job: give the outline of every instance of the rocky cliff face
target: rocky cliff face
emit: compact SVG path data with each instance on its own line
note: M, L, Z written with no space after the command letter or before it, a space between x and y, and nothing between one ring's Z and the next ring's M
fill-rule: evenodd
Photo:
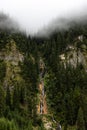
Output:
M7 43L5 48L1 50L3 51L0 52L0 60L3 60L6 66L6 74L4 80L4 84L3 82L5 89L7 86L11 86L9 87L12 88L14 87L14 83L15 81L19 82L19 81L23 80L20 75L21 74L19 74L21 70L19 66L19 62L23 62L24 58L23 54L21 54L18 50L16 46L16 44L14 40L11 40L10 43Z
M85 43L84 38L83 40L82 36L77 36L79 37L75 39L77 40L74 40L72 45L67 46L64 53L63 53L59 56L61 63L63 63L66 68L67 63L69 66L69 64L76 68L78 66L76 65L81 65L81 67L83 67L86 71L87 69L87 45Z

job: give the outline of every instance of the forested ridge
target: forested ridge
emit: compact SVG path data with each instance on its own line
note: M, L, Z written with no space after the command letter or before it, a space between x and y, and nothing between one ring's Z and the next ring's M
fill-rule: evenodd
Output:
M62 125L62 129L67 130L87 130L87 24L74 24L67 30L63 30L52 34L48 38L40 37L39 38L35 37L27 36L26 33L16 32L10 32L10 30L4 30L0 29L0 130L44 130L44 124L42 118L43 116L47 116L52 123L54 128L56 128L56 124L53 121L54 118L57 123L58 121ZM44 85L46 96L46 100L48 109L48 113L46 115L37 113L38 97L39 90L38 87L40 80L39 73L40 75L40 68L39 62L42 58L45 66L43 77Z

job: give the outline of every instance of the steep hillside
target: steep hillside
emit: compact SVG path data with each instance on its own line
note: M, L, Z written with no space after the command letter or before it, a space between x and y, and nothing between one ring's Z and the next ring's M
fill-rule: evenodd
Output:
M19 129L25 129L23 128L27 129L31 125L32 128L32 123L34 123L34 125L37 125L37 121L38 121L36 113L37 113L37 107L36 109L37 101L38 83L38 64L36 58L35 60L35 55L33 52L31 53L26 52L25 47L23 51L22 48L21 46L20 50L18 44L14 37L19 37L18 40L24 44L23 42L27 42L24 35L20 34L14 34L3 31L1 31L0 34L0 57L0 94L2 95L1 97L3 100L0 101L0 117L5 117L6 118L11 121L13 120L13 127L14 126L16 130L20 128L16 128L19 127L21 128ZM6 123L4 119L1 118L1 122L3 119L5 123L4 125L3 123L3 128ZM11 128L12 130L12 126L9 126L9 130ZM17 124L14 123L18 122L17 123ZM3 92L3 96L2 94ZM35 115L35 119L34 117ZM17 38L16 39L17 41ZM3 101L4 100L4 103Z
M79 126L83 130L87 130L87 24L76 25L72 24L74 25L67 30L63 30L53 34L48 38L40 38L27 36L23 33L18 32L13 33L8 30L0 30L0 100L0 127L8 129L9 130L45 130L43 129L50 130L55 130L59 122L61 125L63 130L79 130Z

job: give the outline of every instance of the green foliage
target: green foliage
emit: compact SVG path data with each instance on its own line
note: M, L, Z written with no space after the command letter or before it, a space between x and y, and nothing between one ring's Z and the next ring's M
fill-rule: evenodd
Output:
M30 121L29 120L28 126L26 130L33 130L32 122Z
M12 121L8 121L10 120L4 118L0 118L0 130L18 130L18 128L13 120Z
M23 33L11 33L7 31L0 30L0 55L2 55L2 59L0 56L0 117L5 117L8 119L2 118L0 120L1 126L1 130L5 129L10 130L33 130L33 125L34 127L41 126L37 129L41 130L45 129L44 128L42 124L41 119L38 118L37 113L37 96L38 92L39 70L39 61L40 57L42 57L44 61L45 65L45 71L43 75L45 75L44 79L45 85L45 92L47 95L47 101L49 112L50 113L54 116L56 120L60 120L63 125L64 123L64 129L67 130L69 125L72 126L76 124L76 121L80 124L79 122L82 122L82 126L82 130L87 129L87 76L87 72L83 69L87 67L86 63L83 67L83 64L77 64L76 68L75 68L70 65L65 60L65 64L62 63L59 57L61 54L65 54L65 55L67 59L67 51L69 54L69 50L66 49L70 45L77 47L77 50L84 51L85 49L85 53L83 55L87 56L87 34L86 36L87 30L87 25L85 24L78 24L78 25L73 23L72 27L69 30L57 32L51 35L50 38L38 38L27 36ZM16 44L18 52L19 50L21 54L22 54L24 58L23 62L18 63L18 67L20 68L20 72L16 73L16 71L12 73L14 73L14 77L10 79L11 84L8 81L8 85L4 85L4 81L6 74L7 70L4 57L1 53L5 51L6 44L11 42L9 41L14 40ZM78 41L78 36L83 34L84 38L83 41ZM20 75L21 79L22 80L17 80L15 76ZM82 108L82 110L79 110L81 112L77 112L79 108ZM83 124L83 116L84 118L84 125ZM10 87L13 85L13 88ZM77 51L77 55L78 57L78 53ZM85 128L83 128L83 126L85 126Z
M2 82L5 76L6 71L6 67L5 63L1 60L0 61L0 82Z
M10 107L11 109L11 95L9 87L7 87L6 96L6 105Z
M82 108L80 107L78 112L77 121L77 130L85 130L85 123L84 119L83 112Z
M19 107L19 94L18 91L19 93L18 88L17 84L14 88L13 93L13 103L12 107L13 105L13 110L20 108Z
M1 118L4 114L5 108L5 93L1 85L0 86L0 116Z
M45 130L43 123L42 122L41 126L38 127L38 130Z

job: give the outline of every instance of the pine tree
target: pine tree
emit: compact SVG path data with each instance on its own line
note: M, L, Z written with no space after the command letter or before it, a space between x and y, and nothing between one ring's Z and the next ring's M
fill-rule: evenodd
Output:
M5 108L5 94L3 89L1 85L0 88L0 117L3 116Z
M32 122L30 121L29 121L27 130L33 130Z
M11 109L11 96L9 87L7 87L6 96L6 105L10 107Z
M16 86L14 87L13 96L13 109L18 109L19 107L19 100L18 87Z
M77 123L77 130L85 130L85 124L84 120L83 111L81 107L80 107L78 112Z

